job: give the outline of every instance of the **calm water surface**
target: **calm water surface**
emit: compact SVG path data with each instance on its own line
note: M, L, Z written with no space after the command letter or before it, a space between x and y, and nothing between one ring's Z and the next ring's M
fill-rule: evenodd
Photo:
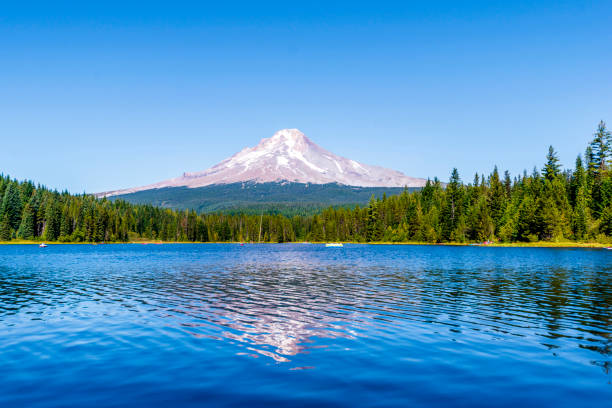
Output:
M402 406L470 406L611 407L612 395L612 250L349 245L339 249L296 243L291 245L59 245L41 249L35 246L0 246L0 406L54 407L59 406Z

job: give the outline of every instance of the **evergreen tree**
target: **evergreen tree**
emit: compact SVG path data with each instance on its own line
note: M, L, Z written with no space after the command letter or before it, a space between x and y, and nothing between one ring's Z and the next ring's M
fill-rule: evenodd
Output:
M10 223L10 219L8 214L4 214L0 220L0 241L7 241L11 240L12 236L12 232Z
M506 195L506 197L510 197L512 184L510 173L507 169L504 173L504 179L503 183Z
M452 171L450 179L445 191L446 195L445 205L443 213L443 240L449 241L453 239L453 233L456 229L460 218L462 215L462 199L463 194L461 182L458 171L455 167Z
M368 206L367 225L367 232L366 239L371 242L379 241L382 237L383 233L383 226L379 216L379 204L373 195Z
M59 208L59 204L55 201L46 206L45 219L45 229L44 236L46 240L51 241L56 240L59 236L60 232L61 214Z
M35 238L36 231L35 218L35 213L30 205L26 203L23 213L21 221L19 228L17 232L17 237L21 239L25 239L29 240Z
M539 225L538 235L541 240L553 240L558 241L570 235L570 210L565 187L560 179L557 178L552 181L545 180L544 187L542 194L537 200L537 210L536 215Z
M581 188L586 190L582 193L586 193L587 185L587 181L585 169L584 169L581 156L579 154L576 159L574 172L571 176L570 183L569 200L571 205L575 205L577 199L578 193Z
M488 200L489 210L488 212L493 221L496 231L499 229L501 220L505 207L506 196L504 186L500 181L497 166L495 166L493 172L489 178L489 183Z
M5 191L0 209L0 215L6 215L11 229L17 229L19 226L21 218L22 204L18 182L14 182L10 182Z
M606 171L608 166L611 146L611 133L607 130L604 122L600 121L590 146L592 154L591 158L593 166L597 175L599 175Z
M552 145L549 148L548 153L546 157L547 161L543 170L542 171L542 175L547 179L551 181L559 174L560 170L559 160L555 151Z
M589 145L585 151L586 171L586 175L589 192L597 175L596 162L595 156L591 147Z
M605 176L601 178L599 185L600 192L599 193L599 205L601 209L605 208L611 204L612 204L612 172L608 172Z
M539 228L537 216L536 217L537 209L536 202L531 196L527 195L522 201L518 209L517 230L517 238L522 241L536 241L538 238Z
M22 199L22 208L24 208L31 198L31 197L35 191L35 188L33 183L29 181L24 182L19 185L21 193L20 195Z
M73 231L73 225L72 220L69 214L69 210L67 205L62 212L60 224L60 236L62 240L68 240L71 235Z
M587 237L589 218L589 211L585 194L585 188L583 187L578 190L578 192L576 196L572 219L572 228L574 239L581 240L585 239Z
M485 197L481 196L471 212L468 223L469 224L468 231L468 236L471 240L475 240L481 242L493 239L495 227L492 217L490 216L488 203Z
M600 227L601 232L606 235L608 236L612 236L612 205L610 205L605 208L602 212Z

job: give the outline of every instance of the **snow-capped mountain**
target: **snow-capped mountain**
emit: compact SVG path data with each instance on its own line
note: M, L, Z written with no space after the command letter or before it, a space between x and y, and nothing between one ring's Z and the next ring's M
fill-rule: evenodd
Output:
M372 187L422 187L427 183L425 179L409 177L400 172L377 166L366 165L334 154L318 146L297 129L284 129L275 133L272 137L262 139L256 147L248 147L227 159L204 171L192 173L185 173L180 177L145 186L101 193L98 196L112 196L168 187L187 187L194 188L217 184L226 184L250 181L259 183L284 181L316 184L337 183L351 186Z

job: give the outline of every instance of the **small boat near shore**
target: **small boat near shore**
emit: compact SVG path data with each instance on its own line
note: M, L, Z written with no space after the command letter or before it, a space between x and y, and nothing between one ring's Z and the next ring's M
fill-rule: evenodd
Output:
M42 242L39 246L40 248L44 248L48 246L47 244L43 243Z
M328 247L343 247L343 244L341 243L326 243L325 246Z

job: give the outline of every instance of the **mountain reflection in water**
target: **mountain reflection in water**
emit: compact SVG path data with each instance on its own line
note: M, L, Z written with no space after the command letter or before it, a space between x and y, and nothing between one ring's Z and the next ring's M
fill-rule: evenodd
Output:
M290 361L287 357L303 352L307 352L314 338L320 341L341 337L352 340L357 335L356 330L367 322L368 313L358 313L360 295L357 288L351 294L333 289L339 284L345 283L350 273L337 268L317 271L312 269L306 277L303 270L282 265L273 265L257 268L241 265L227 270L222 274L214 276L214 282L210 281L211 276L203 275L196 270L187 270L183 276L186 280L178 282L181 287L168 298L168 303L176 306L166 311L165 317L173 319L195 336L199 336L242 343L250 350L280 362ZM180 296L186 292L191 295L198 293L198 297ZM205 321L198 324L192 321Z

